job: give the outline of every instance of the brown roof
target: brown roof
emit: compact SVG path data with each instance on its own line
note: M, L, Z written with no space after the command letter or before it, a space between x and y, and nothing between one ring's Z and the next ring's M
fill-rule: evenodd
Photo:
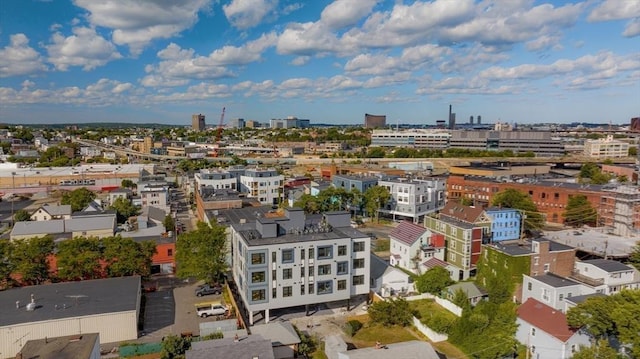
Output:
M423 263L424 266L430 269L437 267L445 267L449 264L437 258L433 257Z
M457 220L466 222L471 223L475 223L479 218L484 211L484 209L480 207L465 206L453 201L449 201L445 206L440 212L440 216L446 216Z
M408 245L414 244L427 230L423 227L417 224L415 224L409 221L402 221L397 227L393 229L389 236L399 241Z
M571 329L568 325L565 314L530 297L526 302L519 307L517 311L518 317L522 320L526 322L564 342L565 342L574 335L576 331Z

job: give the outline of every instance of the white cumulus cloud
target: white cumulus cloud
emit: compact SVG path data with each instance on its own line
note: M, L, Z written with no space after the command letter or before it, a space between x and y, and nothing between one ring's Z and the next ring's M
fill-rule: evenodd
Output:
M0 50L0 77L8 77L22 75L27 75L42 71L48 70L43 63L42 58L38 52L29 46L29 40L26 35L19 33L10 36L10 40L9 44Z
M53 34L51 38L51 44L47 45L46 48L49 56L48 61L53 64L57 70L66 71L72 66L81 66L86 71L102 66L112 60L118 59L122 57L113 44L101 36L93 28L77 27L72 29L73 35L66 37L60 33Z
M276 8L278 4L278 0L232 0L229 4L223 5L223 10L229 22L235 27L242 30L257 26L261 23L264 18Z

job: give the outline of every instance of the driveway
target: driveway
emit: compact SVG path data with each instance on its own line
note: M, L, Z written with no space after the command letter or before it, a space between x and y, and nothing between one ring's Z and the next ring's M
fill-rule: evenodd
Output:
M198 283L190 283L187 285L180 287L174 289L175 305L175 314L174 333L179 334L189 332L195 336L200 334L199 329L199 324L203 322L210 322L215 321L215 317L201 318L197 316L195 304L198 303L219 301L223 301L222 295L210 295L198 297L194 293Z
M146 302L143 331L144 335L139 339L143 342L154 342L161 341L163 337L172 333L172 329L175 319L175 305L174 301L173 290L169 289L165 289L154 292L146 293Z

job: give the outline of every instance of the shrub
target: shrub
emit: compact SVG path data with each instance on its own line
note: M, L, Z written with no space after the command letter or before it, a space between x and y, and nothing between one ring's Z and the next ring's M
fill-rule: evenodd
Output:
M438 312L435 312L430 315L425 317L421 322L436 332L441 333L450 334L451 331L456 322L456 319L443 314Z
M349 320L345 325L345 331L348 335L352 337L361 329L363 325L360 321L356 320Z

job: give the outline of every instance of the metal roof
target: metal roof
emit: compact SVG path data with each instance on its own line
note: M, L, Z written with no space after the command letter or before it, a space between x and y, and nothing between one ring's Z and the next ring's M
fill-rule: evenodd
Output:
M272 322L251 327L251 331L252 335L260 334L263 338L271 340L272 346L287 346L300 343L301 341L293 326L290 322L279 322Z
M210 340L198 342L194 342L192 349L185 352L185 359L207 359L220 357L222 355L227 358L248 358L275 359L270 339L265 339L259 335L250 335L248 336L241 336L237 342L232 338L226 338Z
M629 266L617 261L612 260L600 259L594 259L590 260L585 260L581 262L593 265L605 271L611 273L616 272L629 271L633 268Z
M545 273L545 274L532 277L532 278L537 280L552 287L557 288L577 285L581 285L581 284L571 279L559 276L552 273Z
M0 291L0 308L4 308L0 317L0 327L25 323L31 323L68 318L137 310L141 283L139 276L113 278L28 286ZM33 297L37 309L27 312L26 307Z
M79 335L73 335L57 337L52 337L27 341L20 351L21 357L26 358L51 359L89 359L96 344L99 344L98 333L84 333Z

